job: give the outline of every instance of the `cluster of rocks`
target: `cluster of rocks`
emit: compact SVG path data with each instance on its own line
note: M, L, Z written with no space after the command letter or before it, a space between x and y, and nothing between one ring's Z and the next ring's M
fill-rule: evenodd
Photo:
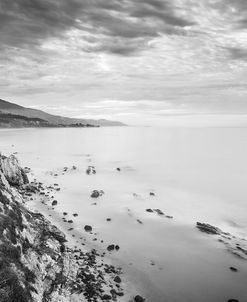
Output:
M70 172L68 171L73 171L77 170L77 166L73 165L74 166L68 167L66 166L62 168L63 169L56 172L50 171L49 174L56 177L60 175L58 174L65 175L65 173Z
M91 175L92 174L96 174L96 170L94 166L88 166L88 168L86 170L86 174Z
M94 248L89 252L84 252L80 249L73 249L73 256L76 262L79 266L75 280L73 280L73 292L79 294L83 295L87 301L95 301L99 298L104 301L105 300L110 300L117 301L117 297L124 296L123 288L121 286L122 281L120 277L122 273L121 269L105 263L98 260L101 256ZM107 289L106 287L106 282L110 283Z
M90 196L92 197L90 198L97 198L103 195L104 193L104 191L102 190L94 190L92 191Z
M108 245L107 250L110 251L114 251L114 250L118 251L120 249L119 245L118 245L110 244L112 245Z
M165 215L165 214L162 210L158 209L154 209L148 208L150 209L146 209L146 212L152 213L156 213L161 216L163 216L169 219L173 219L173 216L167 215Z

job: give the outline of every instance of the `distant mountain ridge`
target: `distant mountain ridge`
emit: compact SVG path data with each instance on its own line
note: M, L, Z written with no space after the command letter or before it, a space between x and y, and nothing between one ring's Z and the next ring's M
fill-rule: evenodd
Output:
M102 119L98 120L90 119L85 119L71 118L55 115L50 114L40 110L24 107L14 103L8 102L4 100L0 99L0 127L36 127L71 127L76 127L93 126L91 127L100 126L126 126L122 122L112 121Z

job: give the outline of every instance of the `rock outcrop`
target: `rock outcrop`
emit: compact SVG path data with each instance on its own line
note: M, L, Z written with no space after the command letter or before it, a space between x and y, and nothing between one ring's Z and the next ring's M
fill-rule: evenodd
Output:
M3 174L9 183L11 185L15 186L19 186L25 184L29 183L27 175L24 170L19 165L17 158L13 155L12 155L8 157L2 156L0 153L0 169Z
M240 258L247 260L247 242L245 238L240 238L233 235L227 232L222 231L222 230L217 227L210 225L211 224L197 222L196 227L202 232L207 234L216 236L217 237L219 242L223 243L229 252Z

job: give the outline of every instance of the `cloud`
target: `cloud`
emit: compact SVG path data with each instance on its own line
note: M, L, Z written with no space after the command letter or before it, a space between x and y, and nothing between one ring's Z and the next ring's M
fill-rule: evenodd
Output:
M236 60L242 60L247 61L247 48L230 47L227 48L227 49L230 54L231 59Z
M179 29L194 23L178 15L175 9L171 4L164 0L153 0L149 1L131 0L120 1L112 0L95 0L89 1L69 0L1 0L0 5L0 40L2 49L7 47L26 48L34 48L39 46L45 39L63 37L65 33L73 29L77 29L97 35L98 43L102 45L101 50L121 54L129 54L141 49L140 42L145 43L147 38L151 39L157 37L162 33L173 34L180 34ZM131 47L120 47L120 42L116 48L111 45L114 41L121 39L123 43L129 43L133 39ZM108 48L108 40L111 39L110 44Z
M139 18L156 19L167 25L175 26L180 27L184 27L193 25L196 23L189 20L187 20L177 15L171 3L173 2L154 0L150 1L144 0L145 1L141 1L141 4L134 6L130 16L133 16Z
M247 75L246 67L247 57L247 40L246 36L247 0L29 0L0 0L0 75L1 97L29 106L41 105L54 113L71 115L70 107L74 109L73 115L111 115L143 119L149 115L153 118L164 115L207 113L236 113L247 112L246 98L247 88L244 80ZM107 105L103 100L122 100Z

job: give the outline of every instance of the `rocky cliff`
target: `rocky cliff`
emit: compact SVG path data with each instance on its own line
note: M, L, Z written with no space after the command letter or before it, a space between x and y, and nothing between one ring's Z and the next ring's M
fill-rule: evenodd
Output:
M83 251L80 249L75 250L67 247L65 235L53 225L41 214L30 211L24 204L23 194L31 190L34 191L38 189L29 184L25 170L20 167L17 160L14 156L6 157L0 155L0 302L27 302L31 301L40 302L44 302L73 301L73 297L77 297L81 301L88 301L115 300L124 295L121 286L114 281L120 272L112 266L98 261L99 255L95 250Z

